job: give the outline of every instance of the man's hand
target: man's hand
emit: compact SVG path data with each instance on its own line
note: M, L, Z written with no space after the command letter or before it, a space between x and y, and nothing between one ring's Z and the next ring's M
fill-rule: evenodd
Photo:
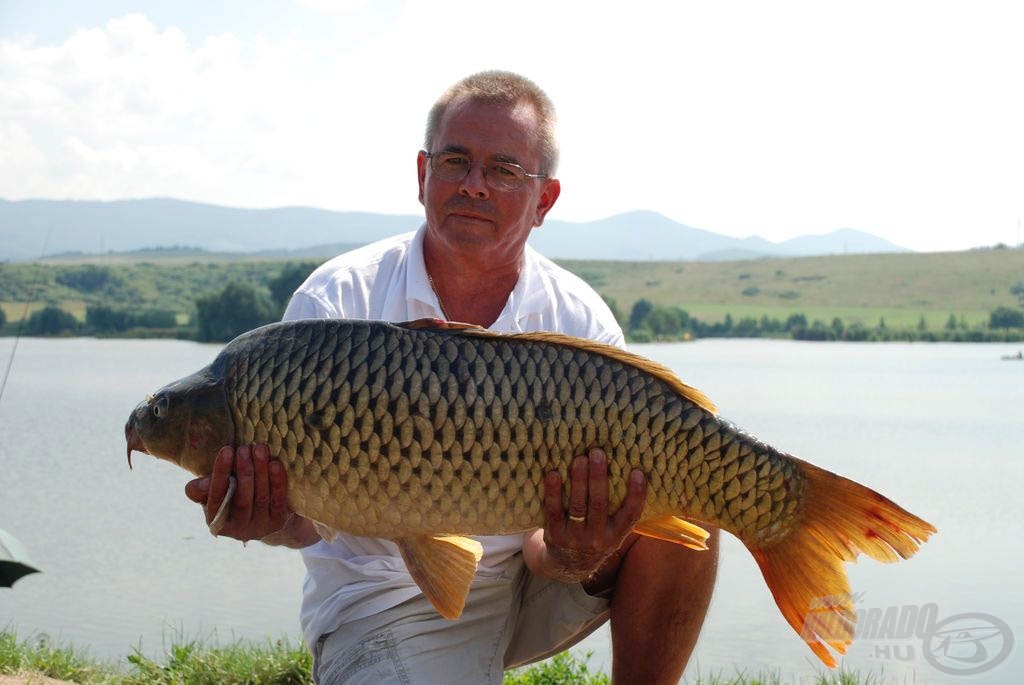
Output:
M571 466L569 504L567 513L562 506L562 480L557 472L550 472L545 479L545 527L525 535L523 552L525 561L533 572L565 582L582 582L592 578L602 567L605 561L622 547L643 509L647 486L642 472L635 470L631 473L626 496L618 510L610 515L609 508L607 457L601 449L591 449L589 456L578 456Z
M236 489L227 509L228 516L222 527L215 533L244 541L262 539L269 544L280 544L292 547L302 547L320 540L309 521L291 511L287 502L287 477L282 462L270 459L267 445L233 447L225 446L218 453L210 476L191 480L185 487L186 496L193 501L203 505L207 524L213 522L228 492L230 477L236 478Z

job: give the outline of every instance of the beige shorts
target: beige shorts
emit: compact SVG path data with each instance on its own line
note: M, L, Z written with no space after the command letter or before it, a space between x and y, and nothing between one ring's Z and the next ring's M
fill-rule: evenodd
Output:
M422 595L381 613L342 626L339 630L321 637L314 651L314 677L317 684L379 684L383 683L448 684L502 683L504 670L545 659L578 643L609 618L609 600L588 595L579 584L566 584L533 576L518 557L518 564L506 579L479 579L474 583L461 618L453 622L442 618Z

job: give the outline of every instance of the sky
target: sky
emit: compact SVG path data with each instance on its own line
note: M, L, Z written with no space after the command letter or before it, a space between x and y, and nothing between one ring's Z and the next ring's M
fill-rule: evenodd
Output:
M740 238L756 235L774 241L846 228L860 229L916 251L943 251L1024 240L1024 3L989 1L749 1L591 2L517 0L513 4L454 0L197 0L55 2L47 0L0 0L0 199L114 199L163 196L240 207L310 206L334 210L419 214L414 166L428 108L450 84L484 69L510 69L533 79L553 98L559 113L562 194L548 218L582 222L634 210L651 210L690 226Z

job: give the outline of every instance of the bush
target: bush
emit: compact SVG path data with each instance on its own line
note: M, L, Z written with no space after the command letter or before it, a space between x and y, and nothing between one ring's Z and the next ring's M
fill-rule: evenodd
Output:
M631 332L645 327L645 321L650 313L654 310L654 304L648 300L643 298L635 302L630 314L628 324L628 330Z
M177 320L176 315L173 311L158 309L148 309L130 317L130 319L133 327L144 328L173 328L177 326Z
M989 327L995 329L1024 328L1024 311L1007 307L999 307L990 313Z
M172 311L156 309L144 310L136 314L124 309L117 309L103 305L89 305L86 312L86 326L93 331L99 333L112 333L123 332L133 328L175 328L177 324L176 314Z
M95 293L108 284L116 281L108 268L91 265L84 265L77 267L66 269L56 275L56 282L69 288L86 293Z
M760 337L762 332L758 324L757 320L751 317L744 317L735 324L732 329L731 334L736 337Z
M804 314L792 314L787 319L784 328L785 331L791 333L798 330L806 329L808 325L806 317Z
M80 326L74 316L53 305L48 306L33 313L27 321L25 331L27 335L58 335L64 332L75 330Z
M117 310L108 306L98 305L89 305L86 311L86 326L96 332L119 332L127 330L129 326L129 318L127 312L123 310Z
M269 282L268 287L274 301L283 313L291 297L296 290L319 265L315 262L301 262L297 263L289 263L284 266L280 274Z
M1020 306L1024 307L1024 280L1011 286L1010 290L1011 294L1013 294L1018 297Z
M250 286L232 282L218 294L201 298L196 301L197 313L198 339L205 342L227 342L243 333L276 320L276 309L269 296L256 290Z

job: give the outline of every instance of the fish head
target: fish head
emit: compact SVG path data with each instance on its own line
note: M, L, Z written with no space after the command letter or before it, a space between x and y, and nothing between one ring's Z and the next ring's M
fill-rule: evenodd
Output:
M138 451L176 464L198 476L208 475L212 470L213 461L221 447L233 444L234 427L223 384L215 379L205 370L165 386L138 404L127 420L125 427L129 467L132 451Z

